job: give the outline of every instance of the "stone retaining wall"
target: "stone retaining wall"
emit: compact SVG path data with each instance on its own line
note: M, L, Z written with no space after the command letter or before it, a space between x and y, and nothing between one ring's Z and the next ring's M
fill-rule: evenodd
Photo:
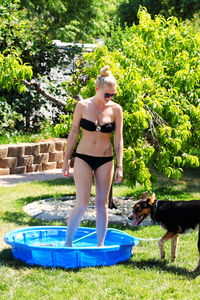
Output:
M62 168L65 146L66 148L66 139L54 139L52 140L46 140L36 143L28 143L1 145L0 148L0 175L18 174L22 173L43 171L51 169Z

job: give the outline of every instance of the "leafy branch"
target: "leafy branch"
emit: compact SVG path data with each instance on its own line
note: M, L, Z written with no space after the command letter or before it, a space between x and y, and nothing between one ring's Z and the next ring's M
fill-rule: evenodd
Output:
M23 82L26 86L30 88L30 87L34 87L35 90L44 97L48 100L52 101L54 103L59 106L63 108L64 107L66 106L66 101L64 101L56 97L51 94L50 94L42 88L41 87L40 83L37 82L33 80L29 82L27 80L23 80Z

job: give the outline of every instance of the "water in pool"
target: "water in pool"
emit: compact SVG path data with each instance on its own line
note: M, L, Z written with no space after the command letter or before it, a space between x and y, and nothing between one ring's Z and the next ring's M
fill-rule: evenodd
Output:
M65 247L65 244L66 238L62 236L44 236L40 239L36 238L26 238L26 244L28 244L30 246L34 246L39 247L37 246L44 247L54 247L61 248ZM91 238L87 237L83 241L81 236L80 240L79 242L77 238L77 243L76 240L73 244L74 247L95 247L97 246L96 235L96 234ZM113 245L112 241L108 240L109 241L105 241L105 246L109 246Z

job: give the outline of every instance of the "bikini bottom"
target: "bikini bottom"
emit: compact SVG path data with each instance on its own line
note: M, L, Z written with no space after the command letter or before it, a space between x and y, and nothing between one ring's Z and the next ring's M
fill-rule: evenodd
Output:
M93 171L94 171L99 167L108 162L113 160L113 156L101 157L94 156L88 155L77 153L76 152L75 157L77 157L83 160L90 166Z

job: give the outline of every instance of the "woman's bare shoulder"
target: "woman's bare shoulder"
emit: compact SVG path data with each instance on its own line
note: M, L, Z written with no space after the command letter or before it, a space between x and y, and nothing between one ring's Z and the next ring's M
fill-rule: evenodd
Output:
M84 108L88 106L91 102L91 98L86 98L88 99L83 99L78 102L77 105L79 105L79 106Z
M115 102L112 102L112 106L114 110L118 112L121 111L122 111L122 109L121 105Z

